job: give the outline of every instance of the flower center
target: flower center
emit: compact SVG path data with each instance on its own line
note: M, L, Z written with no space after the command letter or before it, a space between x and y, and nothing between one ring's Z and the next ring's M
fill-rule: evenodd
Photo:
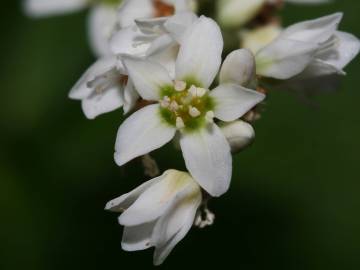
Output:
M162 88L162 98L160 101L160 112L162 117L168 124L172 125L181 130L185 130L190 131L195 130L203 126L207 123L213 121L214 115L213 111L214 107L214 103L212 99L209 95L209 90L204 88L198 87L193 84L188 84L184 81L175 81L173 85Z
M164 1L160 0L153 0L153 4L155 11L155 13L154 17L165 17L169 16L174 15L175 11L175 9L173 5L165 3Z

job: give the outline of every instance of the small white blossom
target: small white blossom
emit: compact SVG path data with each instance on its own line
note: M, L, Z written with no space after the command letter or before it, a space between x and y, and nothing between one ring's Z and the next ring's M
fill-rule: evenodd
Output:
M266 4L278 5L281 4L282 0L216 0L217 7L217 17L220 24L224 27L234 28L235 27L240 27L244 25L254 19L259 14ZM315 4L326 3L331 2L331 0L283 0L286 2L297 4Z
M176 56L179 49L179 43L171 36L181 38L187 26L191 24L197 17L192 13L182 13L170 17L139 22L139 27L137 31L145 31L137 37L136 31L130 27L122 30L116 33L112 41L112 45L114 49L114 54L101 58L95 62L72 89L69 96L73 99L81 100L84 113L90 120L101 114L109 112L117 109L123 107L126 114L136 105L139 98L138 92L134 89L132 81L128 77L127 72L122 63L122 56L117 54L135 55L141 57L146 57L165 66L170 73L174 74ZM158 35L152 35L150 29L160 25L165 30ZM177 104L163 99L161 105L164 107L170 106L174 109L177 109ZM146 46L139 48L135 42L141 37L147 40ZM178 87L182 82L177 82ZM165 43L159 42L165 40ZM183 89L184 86L180 85Z
M199 184L209 193L213 196L219 196L228 190L231 177L232 161L229 144L217 124L211 121L212 115L221 121L230 122L239 118L264 99L265 95L249 89L231 80L232 76L237 71L233 71L228 75L226 71L221 71L221 84L212 91L208 90L218 72L221 62L221 55L223 47L223 42L220 30L216 23L212 20L202 16L184 34L176 61L175 78L171 76L165 68L157 63L147 60L130 57L124 57L124 64L137 90L142 98L157 103L145 107L132 115L120 126L117 137L115 158L116 162L120 166L137 157L159 148L174 138L178 129L180 133L180 144L187 168ZM180 92L175 90L175 85L179 81L185 81L188 88ZM223 68L229 71L226 59ZM175 109L171 104L174 100L177 105ZM198 88L207 89L203 95L203 90L198 91ZM169 107L163 107L171 99ZM200 97L196 93L201 93Z
M347 64L351 62L359 52L360 44L359 40L351 34L336 30L342 18L342 13L335 13L335 14L308 21L295 24L287 28L272 42L256 53L256 66L257 74L264 78L272 78L280 80L284 80L285 85L277 85L277 87L283 86L289 88L312 88L317 84L326 83L327 76L336 76L346 74L343 70ZM322 80L319 83L318 79Z
M313 72L319 73L328 72L332 68L332 73L343 73L343 68L358 54L360 45L359 40L351 34L337 31L338 26L342 18L341 12L314 20L307 21L295 24L287 28L272 42L256 54L257 74L267 77L285 80L298 75L302 72L306 72L306 69L312 69Z
M126 71L117 61L115 57L110 56L101 58L92 65L84 74L70 91L69 98L82 101L82 108L84 113L88 119L93 119L102 114L113 111L123 106L125 113L129 112L134 106L139 97L133 86L132 82L129 79Z
M125 226L122 241L122 248L127 251L137 251L155 247L154 260L154 264L158 265L162 264L178 242L182 240L194 224L197 211L202 201L201 189L189 174L184 172L173 170L168 170L162 175L143 184L129 193L123 195L107 203L105 209L116 212L123 212L119 218L119 224Z

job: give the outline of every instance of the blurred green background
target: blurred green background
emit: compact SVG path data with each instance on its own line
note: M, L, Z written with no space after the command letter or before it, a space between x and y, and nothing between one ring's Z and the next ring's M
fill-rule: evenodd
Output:
M138 160L122 168L117 167L113 160L113 150L116 133L122 118L121 111L107 114L94 121L86 120L81 111L80 104L67 98L68 91L83 72L94 60L88 47L85 22L87 12L40 20L31 20L22 14L19 1L2 1L0 22L1 48L0 76L1 88L0 123L0 270L25 269L29 270L86 269L152 269L152 252L126 253L120 247L122 229L117 223L117 216L102 210L107 201L134 188L145 179ZM360 269L360 179L359 175L360 131L360 62L356 59L347 69L348 73L339 92L317 97L318 109L307 106L290 94L278 92L270 94L263 119L256 124L257 139L254 145L234 159L234 175L230 191L222 198L212 201L210 206L217 218L214 226L203 230L195 229L180 243L161 268L165 269L202 268L275 269L279 270ZM288 5L283 13L285 25L338 11L346 12L341 28L360 37L359 0L339 0L332 4L314 7ZM154 153L164 170L169 167L183 168L180 154L168 147Z

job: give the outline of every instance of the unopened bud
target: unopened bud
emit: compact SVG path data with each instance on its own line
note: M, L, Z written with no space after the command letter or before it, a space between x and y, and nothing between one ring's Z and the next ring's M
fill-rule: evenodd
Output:
M222 131L230 145L232 153L237 153L241 151L246 148L246 147L252 143L255 137L255 132L253 128L250 124L246 122L241 120L236 120L238 121L231 122L226 124L221 127Z

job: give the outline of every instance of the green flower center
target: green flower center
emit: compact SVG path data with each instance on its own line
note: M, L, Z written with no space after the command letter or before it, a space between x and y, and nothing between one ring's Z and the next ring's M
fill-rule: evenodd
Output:
M190 131L196 130L204 126L208 122L212 122L214 117L213 109L215 108L213 100L209 95L209 90L197 86L193 84L188 84L183 81L175 81L173 85L163 87L160 102L160 114L165 122L181 130Z

